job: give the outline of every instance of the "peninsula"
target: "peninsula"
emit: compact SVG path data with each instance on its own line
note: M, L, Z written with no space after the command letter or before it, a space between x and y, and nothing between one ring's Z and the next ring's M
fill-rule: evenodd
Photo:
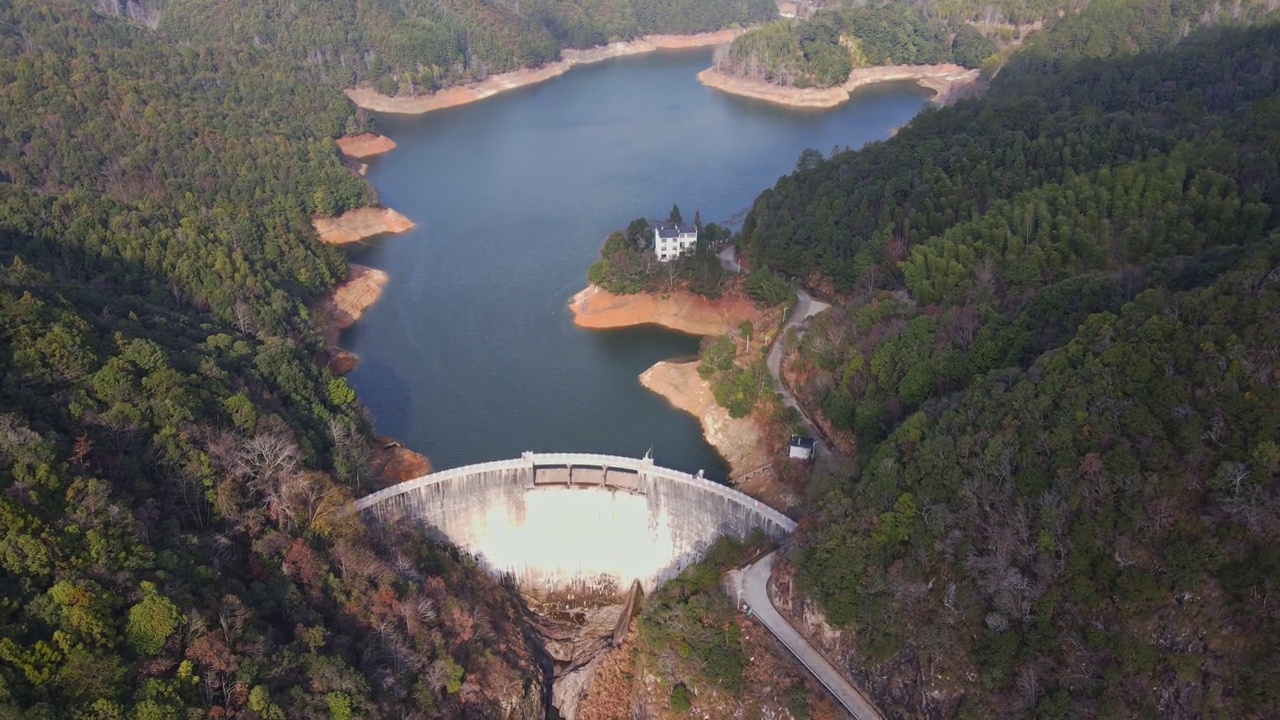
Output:
M415 228L416 224L400 213L390 208L376 207L367 207L347 211L336 217L317 217L311 221L322 243L340 245L358 242L381 234L400 233Z
M770 443L758 422L751 415L735 419L727 409L717 403L710 383L698 374L698 362L659 361L638 376L642 386L666 399L672 406L697 418L706 439L729 464L731 478L741 477L771 463L778 443ZM787 507L794 501L784 489L771 482L773 474L755 476L753 486L739 488L778 507Z
M776 84L763 80L734 75L713 67L698 73L698 79L705 85L724 92L791 107L816 108L831 108L845 103L855 89L878 83L897 81L912 81L935 92L930 101L937 105L945 105L965 95L980 82L980 71L953 64L930 65L889 65L853 69L843 84L825 88L803 88Z
M335 141L343 155L355 159L364 159L385 153L396 147L396 143L388 137L370 132L366 132L361 134L342 137Z
M541 82L561 75L574 66L594 63L613 58L641 54L663 49L680 49L715 46L731 42L746 30L739 28L731 28L717 31L683 35L679 34L657 34L585 49L566 49L561 51L561 60L537 67L522 69L494 75L474 84L446 88L433 93L407 96L389 96L364 86L346 89L346 94L356 105L367 110L386 113L414 115L475 102L502 92Z

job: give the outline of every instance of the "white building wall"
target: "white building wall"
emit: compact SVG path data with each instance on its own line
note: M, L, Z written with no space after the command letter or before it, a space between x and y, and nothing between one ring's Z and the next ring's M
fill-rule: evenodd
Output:
M654 245L655 253L660 261L666 262L682 254L692 252L696 246L697 240L697 233L682 233L673 238L663 238L659 235L659 231L654 229Z

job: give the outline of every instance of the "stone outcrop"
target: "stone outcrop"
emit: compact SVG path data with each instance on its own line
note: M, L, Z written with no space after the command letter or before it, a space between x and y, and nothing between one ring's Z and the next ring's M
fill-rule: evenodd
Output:
M321 241L327 244L346 244L356 242L383 234L404 232L417 226L401 213L389 208L371 208L352 209L335 218L318 217L313 219L312 223Z
M336 144L344 155L351 158L360 159L371 157L390 151L396 147L396 143L387 137L373 133L363 133L356 135L343 137L336 140Z
M729 93L792 107L829 108L842 104L848 100L851 92L861 87L883 82L912 80L936 93L930 101L941 106L955 100L979 82L980 71L952 64L933 65L892 65L854 69L843 84L828 88L800 88L779 85L762 80L741 77L710 68L699 73L698 78L704 85Z
M772 459L758 425L751 417L733 418L726 409L717 403L709 383L697 373L697 363L661 361L640 375L640 382L647 389L660 395L677 408L698 418L707 440L728 463L733 476L738 476L769 464ZM770 471L761 474L772 476Z
M552 689L552 703L564 720L591 717L579 713L579 706L599 669L610 655L614 628L624 607L620 603L585 609L559 621L543 620L538 630L546 642L545 648L557 667Z
M391 437L379 436L375 440L370 459L370 466L376 480L380 485L389 486L426 475L431 472L431 465L426 456L405 447Z
M713 299L682 290L664 294L643 293L618 295L593 285L574 295L570 302L576 326L590 329L608 329L653 324L686 333L700 335L719 335L734 332L744 319L760 325L760 312L749 298L728 295Z
M369 87L350 88L345 92L355 104L365 109L379 112L399 114L419 114L474 102L505 91L537 83L559 76L574 66L598 62L612 58L640 54L662 49L677 49L718 45L730 42L744 31L740 29L729 29L720 31L687 35L650 35L634 40L617 42L592 48L563 50L561 60L536 68L523 69L495 75L470 85L447 88L429 94L395 97L384 95Z
M365 177L367 173L368 169L367 163L362 162L353 158L344 156L343 159L343 165L346 167L359 177Z
M158 27L162 12L159 3L149 0L94 0L94 6L100 13L119 16L154 30Z
M358 364L358 356L351 352L335 346L325 347L325 349L314 358L316 363L327 368L330 372L336 375L344 375L352 371Z

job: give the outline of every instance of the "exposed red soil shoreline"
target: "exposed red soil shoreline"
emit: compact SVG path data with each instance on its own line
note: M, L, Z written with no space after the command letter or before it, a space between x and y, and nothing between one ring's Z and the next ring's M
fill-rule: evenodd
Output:
M339 138L335 141L343 155L356 159L366 159L390 151L398 145L388 137L373 133L362 133L360 134Z
M357 242L382 234L401 233L416 227L416 224L400 213L390 208L370 207L351 210L333 218L321 217L313 218L312 223L322 243L339 245Z
M608 329L653 324L694 335L719 335L733 333L743 320L759 321L760 312L749 298L727 295L715 300L683 290L662 294L644 293L617 295L592 284L572 297L569 303L577 326L589 329Z
M854 69L844 84L828 88L800 88L779 85L765 81L728 74L712 67L698 74L698 78L704 85L729 93L791 107L824 108L835 107L849 100L852 91L861 87L884 82L910 80L935 92L931 102L942 105L954 100L979 82L980 72L951 64L935 65L894 65Z

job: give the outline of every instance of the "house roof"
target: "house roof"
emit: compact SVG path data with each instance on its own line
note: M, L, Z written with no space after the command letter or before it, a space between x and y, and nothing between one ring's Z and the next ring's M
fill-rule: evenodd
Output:
M664 238L674 238L681 234L696 234L697 230L696 225L690 224L660 223L656 228L659 237Z
M796 435L792 435L790 441L790 446L812 450L815 445L815 440L811 437Z

